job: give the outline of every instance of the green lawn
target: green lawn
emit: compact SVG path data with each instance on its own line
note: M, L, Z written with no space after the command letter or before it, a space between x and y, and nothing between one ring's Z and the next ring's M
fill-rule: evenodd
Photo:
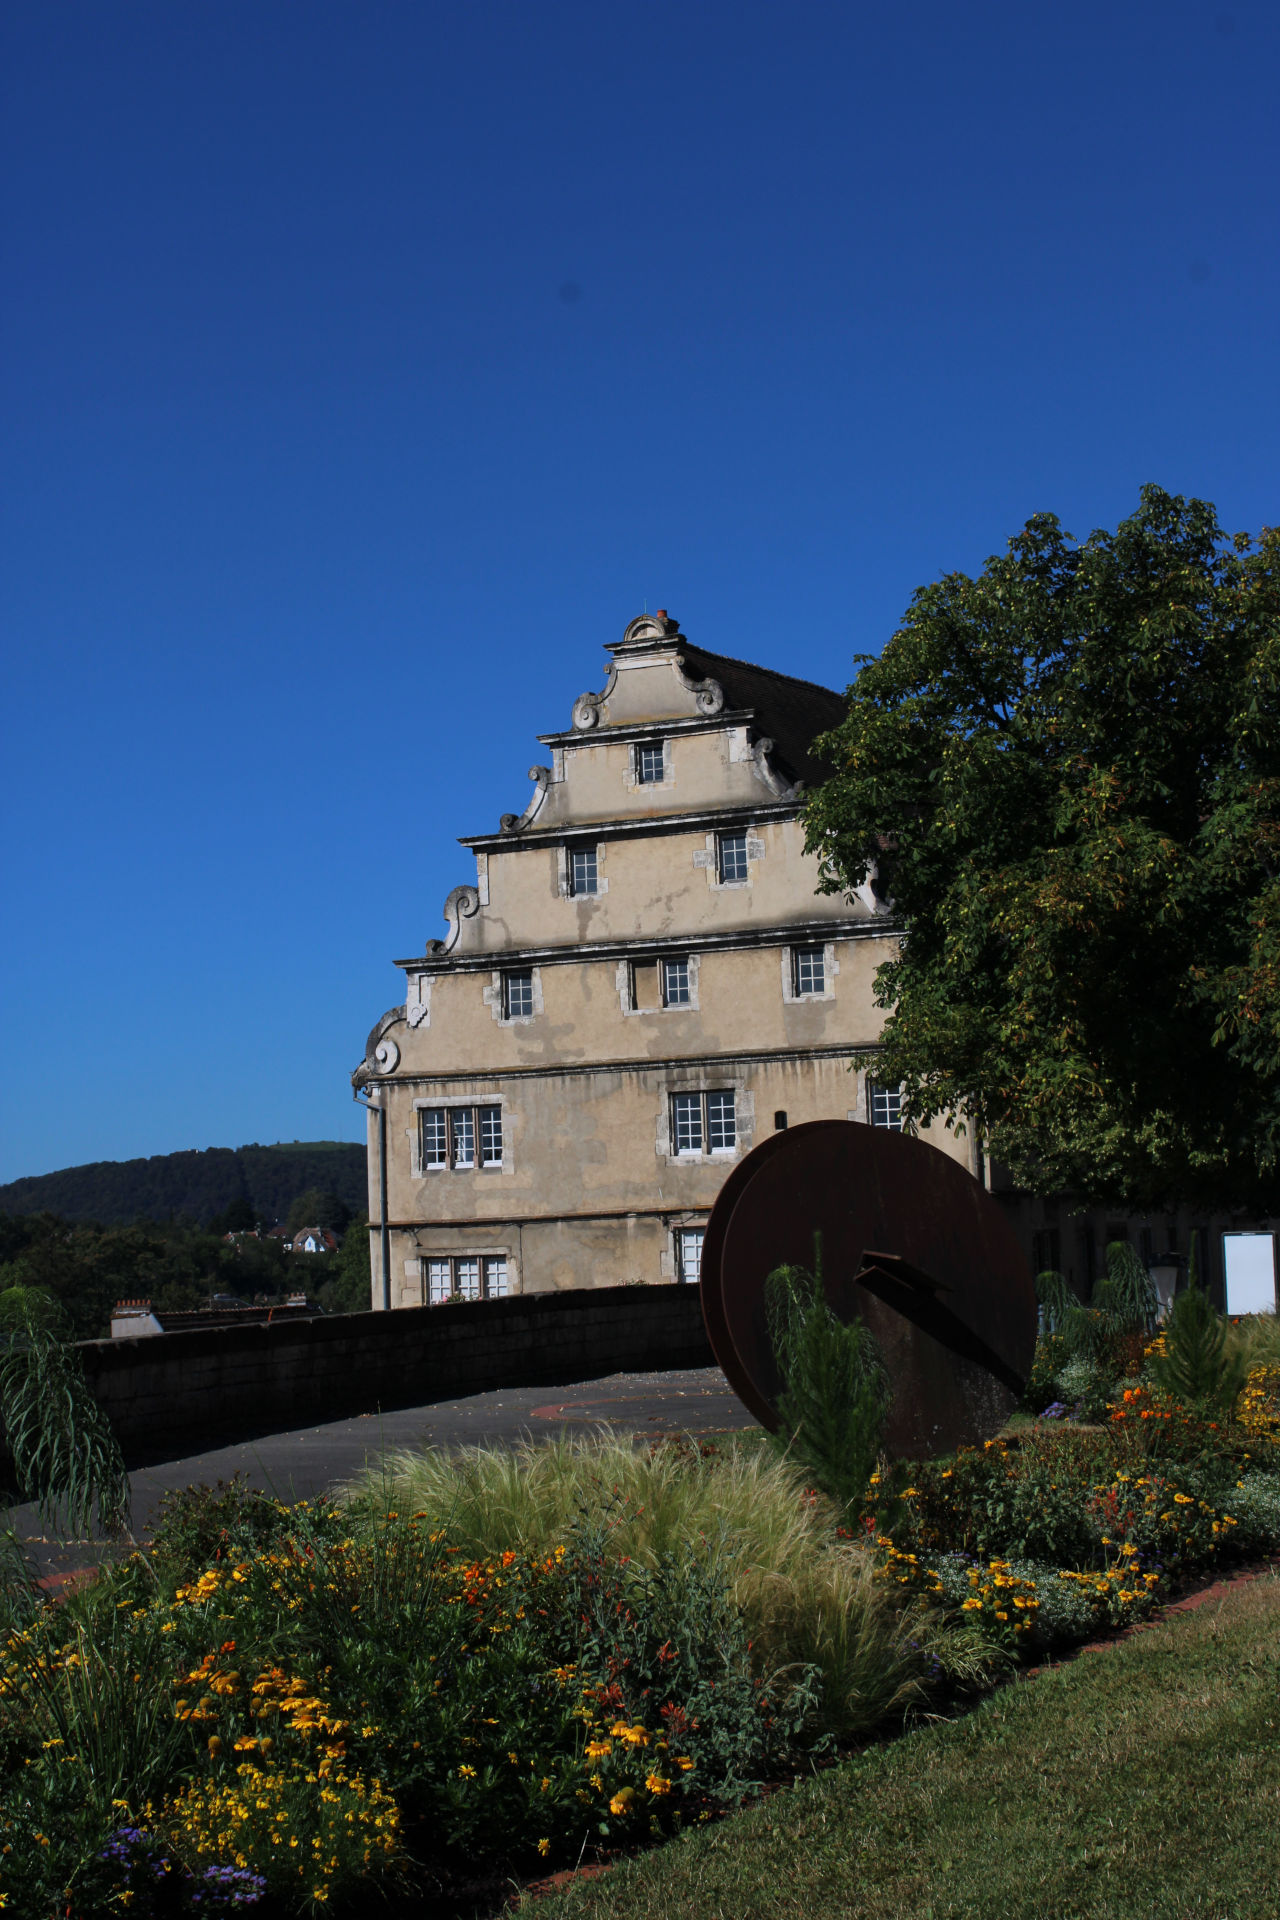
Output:
M736 1815L530 1906L544 1920L877 1920L1207 1920L1277 1920L1280 1903L1280 1578L1255 1580L1113 1646L1008 1686L962 1719L922 1728Z

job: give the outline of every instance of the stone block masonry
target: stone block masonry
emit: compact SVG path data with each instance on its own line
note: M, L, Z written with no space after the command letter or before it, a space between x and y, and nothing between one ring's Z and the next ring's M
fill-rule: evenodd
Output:
M509 1387L569 1384L618 1372L695 1368L713 1364L696 1286L662 1284L559 1292L445 1305L80 1343L88 1383L112 1423L131 1468L295 1427Z

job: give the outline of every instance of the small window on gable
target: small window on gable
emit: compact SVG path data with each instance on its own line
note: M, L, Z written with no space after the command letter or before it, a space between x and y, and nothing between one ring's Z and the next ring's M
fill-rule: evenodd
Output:
M637 784L657 784L664 780L665 757L663 743L640 743L635 750L635 766Z
M824 949L820 946L810 946L793 949L793 968L794 990L797 996L820 995L826 991Z
M599 887L597 848L592 846L571 848L569 856L569 871L570 890L573 896L597 895Z
M503 990L503 1015L507 1019L531 1017L534 1012L533 981L532 969L519 969L504 973L502 980Z
M717 866L718 878L721 884L746 882L749 878L747 844L747 835L745 831L720 833L717 837Z

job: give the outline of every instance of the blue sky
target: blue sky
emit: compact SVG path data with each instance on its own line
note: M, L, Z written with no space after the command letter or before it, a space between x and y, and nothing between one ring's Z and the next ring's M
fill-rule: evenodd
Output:
M276 1138L363 1137L346 1077L401 980L389 963L443 931L441 901L472 869L455 839L524 806L536 733L565 725L573 696L602 682L602 646L644 607L667 606L700 644L844 686L853 653L881 647L916 586L951 568L976 569L1033 511L1054 510L1079 537L1130 512L1144 480L1214 500L1230 530L1275 522L1279 419L1280 11L1268 4L1003 5L509 4L16 0L3 14L3 558L6 937L0 952L7 1088L0 1179L88 1160Z

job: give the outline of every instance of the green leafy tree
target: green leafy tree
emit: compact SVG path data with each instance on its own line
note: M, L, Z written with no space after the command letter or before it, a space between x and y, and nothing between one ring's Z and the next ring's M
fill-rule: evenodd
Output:
M292 1233L306 1227L321 1226L341 1235L351 1217L351 1210L335 1191L312 1187L299 1194L291 1203L286 1220L287 1230Z
M815 1236L814 1272L790 1264L774 1270L766 1280L766 1304L771 1340L783 1385L777 1403L782 1428L776 1442L847 1512L855 1510L865 1495L878 1457L891 1396L887 1371L873 1335L861 1320L842 1322L829 1307L823 1287L820 1236Z
M880 658L862 658L844 723L817 744L836 770L807 803L808 846L820 854L824 890L850 892L872 880L902 929L902 942L876 976L876 999L887 1011L876 1077L902 1085L907 1116L971 1124L1024 1184L1147 1209L1177 1200L1256 1206L1274 1202L1280 1138L1280 533L1223 538L1212 506L1146 487L1133 517L1077 545L1052 515L1038 515L975 578L958 572L919 590Z
M365 1312L371 1309L371 1265L368 1220L362 1213L352 1220L345 1233L340 1250L330 1268L317 1296L324 1311L335 1313Z

